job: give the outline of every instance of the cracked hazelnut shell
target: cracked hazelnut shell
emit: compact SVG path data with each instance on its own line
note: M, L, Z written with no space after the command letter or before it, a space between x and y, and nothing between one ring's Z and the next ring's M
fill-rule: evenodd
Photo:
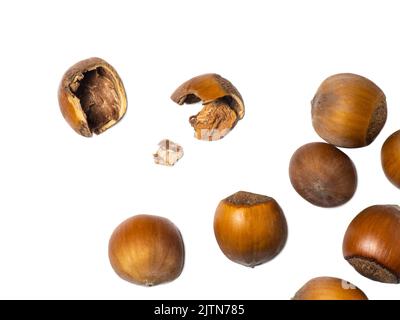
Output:
M398 188L400 188L400 130L394 133L387 138L382 147L381 152L381 161L383 170L386 176L392 184L393 184Z
M318 142L305 144L295 151L290 161L289 170L290 182L299 195L312 204L321 207L333 207L341 205L350 200L356 191L357 183L357 175L355 167L350 158L340 150L334 146L326 143Z
M270 260L280 253L286 243L288 230L286 219L282 210L278 203L272 198L267 196L240 191L221 201L216 210L214 220L214 231L216 239L221 250L230 260L248 267L254 267Z
M345 259L362 275L372 280L387 283L399 283L400 279L400 207L395 205L374 205L365 209L354 218L348 227L343 240L343 254Z
M58 94L59 105L63 116L70 126L79 134L86 137L90 137L94 134L99 134L105 131L114 125L124 116L127 106L127 102L125 90L122 82L116 70L109 64L105 61L99 58L90 58L77 63L67 70L63 77L59 87Z
M295 300L368 300L368 299L364 292L350 283L344 280L338 278L330 277L318 277L312 279L305 284L295 295L292 299Z
M333 75L324 80L318 89L312 101L312 123L315 130L321 138L329 143L340 147L355 148L366 146L370 144L376 137L383 127L386 121L387 113L386 99L384 94L380 88L367 78L354 74L346 73Z
M123 279L136 284L147 286L152 286L172 281L180 275L183 269L184 263L184 243L180 232L176 226L166 218L150 215L138 215L128 219L120 224L114 231L109 242L109 257L111 265L117 274Z
M170 98L179 105L196 103L202 101L203 105L203 109L196 115L190 117L189 121L195 131L195 136L197 139L211 141L220 139L227 135L244 116L245 112L244 103L242 97L236 88L226 79L217 74L205 74L193 78L185 82L175 90Z

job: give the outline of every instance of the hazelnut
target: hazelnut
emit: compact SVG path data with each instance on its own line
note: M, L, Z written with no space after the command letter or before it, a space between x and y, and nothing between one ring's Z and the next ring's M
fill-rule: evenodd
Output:
M384 94L380 88L368 79L354 74L346 73L333 75L322 82L312 101L312 121L315 131L327 142L340 147L355 148L369 145L377 136L385 124L387 115L386 99Z
M287 223L283 212L279 205L273 198L262 195L240 191L221 201L216 209L214 221L214 230L216 239L220 248L229 259L245 266L253 267L259 265L268 261L275 257L283 248L286 242L287 236Z
M368 300L367 296L359 289L350 283L344 280L338 278L328 277L317 277L309 281L297 292L293 298L293 300Z
M109 64L105 61L99 58L91 58L77 63L67 70L63 77L59 88L58 95L59 103L62 114L71 127L79 134L86 137L91 137L93 133L98 134L102 133L115 124L124 116L127 106L127 102L125 90L122 82L116 70Z
M305 144L297 150L293 155L290 161L289 170L289 174L292 185L299 195L314 205L322 207L333 207L341 205L350 200L355 192L357 185L357 175L355 167L350 158L344 153L334 146L320 142Z
M343 242L343 254L346 260L361 274L370 279L386 283L400 283L400 207L393 205L375 205L365 209L354 218L350 224L345 234Z
M115 230L112 235L109 242L109 258L112 266L116 273L122 278L130 282L141 285L151 286L171 281L175 279L181 274L184 264L184 243L180 232L176 226L166 218L149 215L138 215L128 219L120 224Z
M386 176L396 187L400 188L400 129L387 138L382 147L381 154L381 159L383 170Z
M230 82L219 75L215 74L205 74L193 78L187 81L177 88L170 98L179 105L196 103L202 100L203 104L203 109L195 116L190 117L189 122L195 130L195 136L197 139L210 141L215 140L219 140L229 133L235 126L237 122L243 118L245 110L243 100L239 92Z

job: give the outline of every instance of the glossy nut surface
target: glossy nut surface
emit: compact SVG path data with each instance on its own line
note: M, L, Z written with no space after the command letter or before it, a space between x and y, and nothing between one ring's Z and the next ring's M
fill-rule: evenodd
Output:
M350 224L345 234L343 242L343 254L346 260L362 275L370 279L386 283L399 283L400 279L400 207L393 205L375 205L367 208L357 215Z
M279 205L273 198L261 195L240 191L221 201L216 210L214 220L214 231L216 239L220 248L229 259L244 266L253 267L266 262L275 257L283 248L286 242L288 230L286 220L283 212Z
M197 139L211 141L220 139L227 135L244 116L245 110L244 103L241 95L231 82L217 74L205 74L193 78L185 82L177 88L170 98L179 105L196 103L202 101L203 105L203 109L195 116L191 116L189 121L195 131L195 136Z
M109 64L105 61L99 58L90 58L77 63L67 70L63 77L59 87L58 94L59 105L63 116L70 126L79 134L86 137L90 137L94 134L100 134L117 123L124 116L127 106L127 102L125 90L122 82L116 70Z
M340 147L355 148L369 145L377 136L385 124L387 115L386 99L384 94L380 88L367 78L358 75L347 73L334 75L324 80L318 89L312 101L312 119L313 127L320 137L329 143Z
M324 143L316 142L304 145L295 151L290 161L289 168L289 174L292 185L299 195L312 204L322 207L333 207L341 205L350 200L356 191L357 183L357 174L353 163L347 155L334 146Z
M386 176L392 184L393 184L398 188L400 188L400 129L387 138L382 147L381 152L381 161L383 170Z
M330 277L319 277L310 280L297 292L293 298L293 300L368 300L367 296L361 290L350 283L344 280L338 278Z
M184 245L182 237L179 230L172 222L165 218L151 215L138 215L128 219L120 224L115 230L112 235L109 242L109 257L111 265L117 274L122 278L133 283L146 286L151 286L171 281L177 278L181 274L184 264Z

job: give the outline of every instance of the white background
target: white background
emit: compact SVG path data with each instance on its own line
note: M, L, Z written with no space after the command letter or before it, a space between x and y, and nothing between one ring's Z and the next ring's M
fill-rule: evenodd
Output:
M0 185L0 298L106 298L139 299L289 299L310 278L323 275L340 277L355 283L372 299L400 299L400 286L383 284L366 279L353 270L341 256L342 239L348 224L359 211L372 204L400 203L400 192L386 180L380 165L380 148L386 137L400 127L400 25L398 1L284 1L175 1L9 1L0 3L1 111L0 140L1 152ZM310 102L320 82L328 76L340 72L352 72L366 76L378 84L388 96L388 119L385 127L373 144L364 148L344 151L353 159L358 171L359 185L353 200L339 208L325 209L312 206L295 193L288 178L288 163L293 152L303 144L320 140L311 125ZM109 265L107 250L109 237L116 225L139 212L166 216L180 228L186 245L186 261L183 273L175 282L151 288L136 286L120 279ZM219 201L240 189L272 196L280 203L288 219L289 235L286 247L275 260L252 269L233 263L224 256L215 241L213 230L214 211ZM124 82L128 96L128 112L120 123L102 135L87 139L76 134L65 122L59 110L57 98L58 85L65 70L78 61L93 56L102 57L116 68ZM247 115L226 138L217 142L203 142L195 139L187 117L198 112L200 106L178 106L168 98L176 87L189 78L208 72L216 72L230 80L244 96ZM162 138L169 138L183 145L186 156L171 169L153 164L152 154Z

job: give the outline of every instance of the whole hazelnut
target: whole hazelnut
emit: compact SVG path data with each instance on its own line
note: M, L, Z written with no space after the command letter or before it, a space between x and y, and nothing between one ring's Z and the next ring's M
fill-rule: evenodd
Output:
M340 147L355 148L369 145L377 136L385 124L387 115L386 99L384 94L378 86L368 79L356 74L345 73L334 75L324 80L318 89L312 101L312 121L315 131L327 142Z
M395 132L387 138L382 147L381 152L381 161L383 170L386 176L392 184L393 183L396 187L400 188L400 130Z
M330 277L317 277L309 281L297 292L293 298L293 300L368 300L367 296L359 289L350 283L344 280L338 278Z
M322 207L333 207L341 205L350 200L356 191L357 183L357 175L355 167L350 158L344 153L334 146L326 143L318 142L305 144L295 151L290 161L289 170L289 174L292 185L299 195L312 204Z
M109 64L105 61L99 58L91 58L78 62L67 70L62 79L58 92L59 103L62 114L71 127L79 134L86 137L91 137L93 133L98 134L102 133L115 124L124 116L127 108L127 102L125 90L122 82L116 70Z
M152 286L174 280L181 274L184 264L184 244L180 231L172 222L165 218L157 216L147 215L138 215L128 219L120 224L115 230L112 235L109 242L109 256L110 262L114 270L122 278L133 283L146 286Z
M395 205L375 205L365 209L354 218L350 224L345 234L343 242L343 254L346 260L361 274L370 279L386 283L399 283L400 279L400 207Z
M287 236L287 223L283 212L279 205L273 198L262 195L240 191L221 201L216 210L214 220L214 230L216 239L220 248L229 259L245 266L253 267L259 265L268 261L275 257L283 248L286 242Z

